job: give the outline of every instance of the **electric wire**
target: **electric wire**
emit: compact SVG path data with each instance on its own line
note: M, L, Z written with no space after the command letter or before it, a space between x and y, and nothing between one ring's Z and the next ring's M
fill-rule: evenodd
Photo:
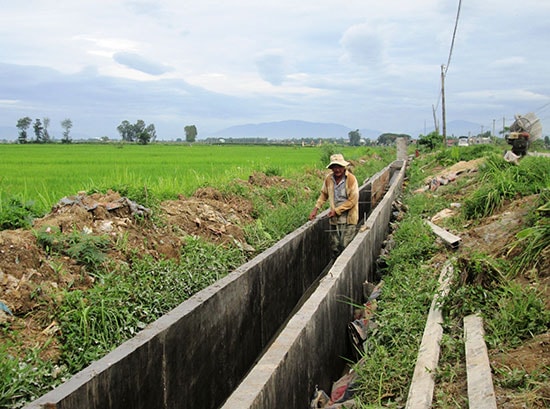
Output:
M457 31L460 14L462 1L460 0L459 1L455 23L449 54L447 64L445 67L444 74L446 76L450 63L453 50Z
M450 63L454 47L455 40L458 27L458 24L460 16L461 6L462 1L460 0L459 0L457 12L455 20L455 23L453 32L451 44L449 51L448 59L443 72L443 76L446 77L446 76ZM438 108L440 102L442 98L442 90L440 90L435 107L432 105L434 113Z
M549 102L545 104L535 110L535 113L539 113L545 109L546 107L550 106L550 102Z

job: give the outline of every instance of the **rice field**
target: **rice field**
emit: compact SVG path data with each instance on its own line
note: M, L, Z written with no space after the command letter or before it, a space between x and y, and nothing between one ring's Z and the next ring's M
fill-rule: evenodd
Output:
M4 202L7 198L16 197L25 202L32 201L36 207L46 210L64 196L73 195L81 191L103 191L107 189L144 189L160 200L174 198L179 194L190 195L200 186L222 187L235 178L246 180L252 172L262 172L289 178L301 174L307 169L324 167L321 161L323 149L318 147L267 146L249 145L221 145L153 144L149 145L111 144L74 144L28 145L7 144L0 146L0 202ZM350 159L361 156L366 148L341 147L336 149Z

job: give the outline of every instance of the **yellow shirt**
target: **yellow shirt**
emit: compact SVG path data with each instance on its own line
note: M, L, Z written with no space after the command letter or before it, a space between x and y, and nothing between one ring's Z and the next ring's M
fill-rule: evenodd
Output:
M346 188L347 200L338 206L335 205L334 194L334 180L331 174L326 177L323 184L320 195L315 206L317 209L321 209L324 203L328 200L330 205L330 208L334 210L338 216L346 212L347 212L347 224L354 225L358 224L359 212L359 208L358 204L359 198L359 192L357 179L352 173L346 170L345 177L346 175Z

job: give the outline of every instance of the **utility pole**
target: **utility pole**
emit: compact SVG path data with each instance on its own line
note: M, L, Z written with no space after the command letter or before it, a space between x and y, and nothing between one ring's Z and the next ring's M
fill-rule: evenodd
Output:
M442 127L443 145L445 149L447 145L446 136L446 120L445 103L445 99L444 80L445 76L444 69L445 65L441 65L441 84L442 106Z

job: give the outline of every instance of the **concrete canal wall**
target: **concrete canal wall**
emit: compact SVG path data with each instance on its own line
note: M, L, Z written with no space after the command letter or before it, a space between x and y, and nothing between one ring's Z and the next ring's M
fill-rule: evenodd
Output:
M303 407L315 383L324 384L335 378L335 368L342 367L341 358L349 348L345 334L351 308L341 299L360 297L363 282L373 270L376 257L387 232L392 201L400 189L404 171L403 161L397 161L366 181L360 189L360 215L369 215L362 231L337 260L319 286L300 308L297 303L325 269L330 260L326 212L285 237L276 244L213 285L198 293L150 325L141 332L55 389L30 404L25 408L87 408L218 408L232 395L225 406L243 408L249 406L234 406L231 402L239 401L243 388L249 388L250 376L268 358L274 373L262 372L263 384L250 407L266 408ZM281 362L274 362L273 351L280 344L283 339L288 357ZM297 309L299 313L289 318L289 314Z
M336 261L325 277L322 278L317 288L293 316L288 323L240 385L224 404L223 409L267 408L306 408L317 384L322 390L331 390L332 383L341 376L345 363L343 357L350 356L347 326L353 315L353 303L361 303L363 284L367 279L372 282L375 269L375 263L383 242L387 236L393 201L400 194L404 175L404 165L397 172L389 172L392 176L388 189L378 205L372 211L361 229L355 238ZM383 172L380 176L385 177L390 175Z

